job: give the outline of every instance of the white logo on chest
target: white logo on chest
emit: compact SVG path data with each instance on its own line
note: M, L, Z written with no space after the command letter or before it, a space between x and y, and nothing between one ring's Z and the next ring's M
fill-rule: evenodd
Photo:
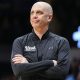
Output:
M53 48L53 46L49 47L49 50L52 50Z
M25 46L25 51L36 51L36 47L34 45L33 47L29 46Z

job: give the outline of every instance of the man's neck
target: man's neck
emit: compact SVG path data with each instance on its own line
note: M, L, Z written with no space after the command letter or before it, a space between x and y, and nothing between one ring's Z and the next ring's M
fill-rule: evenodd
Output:
M42 29L42 28L33 29L35 33L39 38L40 40L44 34L45 34L48 29L48 27L46 27Z

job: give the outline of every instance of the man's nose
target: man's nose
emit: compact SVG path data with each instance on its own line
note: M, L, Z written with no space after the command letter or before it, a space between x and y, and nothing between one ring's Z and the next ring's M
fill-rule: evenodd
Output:
M34 20L35 19L38 17L36 13L34 13L33 16Z

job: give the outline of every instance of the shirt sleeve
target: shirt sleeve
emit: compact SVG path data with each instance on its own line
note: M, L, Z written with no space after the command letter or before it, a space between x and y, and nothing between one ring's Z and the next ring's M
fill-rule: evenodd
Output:
M58 54L58 62L57 66L53 66L51 67L47 70L42 73L38 74L46 78L52 79L63 80L68 73L69 72L70 62L70 58L69 60L70 54L70 48L68 40L64 39L64 42L63 40L59 43Z
M53 60L46 60L44 61L37 62L31 63L24 63L20 64L22 63L18 64L13 64L12 61L11 62L12 67L13 71L16 76L23 75L24 75L24 74L28 76L31 75L36 74L36 72L40 72L41 70L45 70L54 65L55 64L51 61ZM22 39L18 38L15 40L14 41L12 48L11 60L12 60L12 58L16 55L14 54L19 54L23 55L22 44L21 45L21 40Z

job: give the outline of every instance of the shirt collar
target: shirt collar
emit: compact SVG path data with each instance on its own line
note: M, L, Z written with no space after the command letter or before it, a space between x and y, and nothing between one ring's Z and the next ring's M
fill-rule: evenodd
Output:
M43 40L47 38L48 38L49 34L49 30L47 30L42 37L41 41L42 40ZM35 34L34 30L32 30L34 40L35 39L40 40L38 36Z

